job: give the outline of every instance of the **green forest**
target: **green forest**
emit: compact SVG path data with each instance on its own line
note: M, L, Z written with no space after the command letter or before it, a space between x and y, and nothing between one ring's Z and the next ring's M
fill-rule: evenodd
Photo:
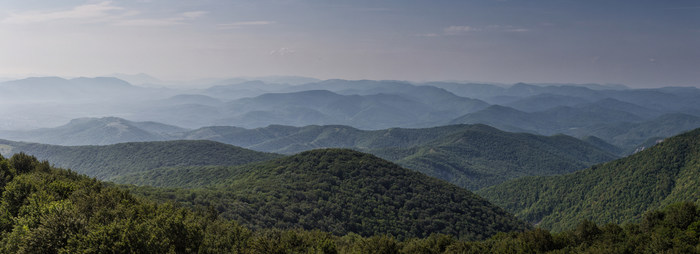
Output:
M281 157L281 155L255 151L207 140L191 140L140 142L125 143L103 146L61 146L0 140L0 146L4 146L8 153L15 153L24 152L49 161L57 166L71 169L79 173L88 175L103 180L108 180L113 177L138 172L142 172L161 167L183 166L226 165L239 165Z
M318 229L340 235L356 233L362 236L371 236L377 232L388 233L400 239L412 237L425 237L434 233L450 234L460 238L473 240L486 238L499 232L527 229L528 225L485 200L464 189L401 167L372 155L345 149L321 149L301 153L296 155L248 166L227 168L207 167L158 170L130 179L149 186L154 182L172 188L164 189L148 187L131 188L132 192L151 199L165 201L174 200L189 207L212 206L225 218L233 219L246 226L253 228L300 228L309 230ZM192 179L190 184L182 179ZM193 189L181 189L186 185Z
M476 192L495 204L540 227L559 231L574 228L579 221L586 219L598 223L626 223L639 221L645 212L663 207L676 202L700 202L700 128L680 135L669 138L654 146L631 156L595 166L570 174L555 176L521 178L481 190Z
M161 167L192 166L233 166L276 158L282 156L258 151L277 152L289 154L320 148L348 148L369 153L394 162L402 166L449 182L472 191L524 176L551 175L568 173L585 168L594 164L612 160L618 157L597 147L606 145L602 140L593 145L566 135L544 136L522 133L509 133L484 125L456 125L417 129L395 128L371 131L364 131L345 126L308 126L304 127L274 126L251 130L232 127L210 127L195 133L213 135L217 141L191 140L122 143L104 146L62 146L6 141L0 140L0 146L13 153L22 151L50 161L58 166L71 169L104 180L112 181L121 176L149 171ZM182 138L203 138L212 136L194 136ZM257 151L236 147L243 146ZM236 146L223 144L218 142L228 143Z
M261 151L291 154L318 148L349 148L373 154L401 165L447 181L470 190L475 190L523 176L560 174L567 173L595 164L615 159L618 155L600 148L613 146L601 140L593 144L563 135L549 137L531 134L506 132L481 124L466 125L460 124L418 129L396 128L368 131L340 125L312 126L297 127L273 125L264 128L250 129L231 127L206 127L191 132L182 137L188 139L209 139Z
M51 167L48 161L38 161L35 157L20 153L6 159L0 156L0 186L2 193L0 200L0 252L7 253L488 253L569 253L576 252L599 253L657 253L661 252L684 253L700 252L700 212L694 203L675 203L662 210L647 212L640 223L632 223L621 226L610 224L600 226L584 220L573 230L555 233L542 229L499 233L483 241L470 241L446 234L433 234L420 238L411 237L401 240L389 234L378 232L370 237L351 233L341 235L315 230L262 228L253 230L234 221L220 218L215 209L187 209L171 203L157 203L132 196L129 192L68 170Z

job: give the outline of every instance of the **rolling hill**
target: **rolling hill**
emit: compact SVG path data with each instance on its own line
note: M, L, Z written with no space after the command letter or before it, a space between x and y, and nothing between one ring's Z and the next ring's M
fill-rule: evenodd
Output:
M551 135L559 133L567 134L573 130L585 128L596 125L612 123L635 123L642 122L644 119L628 112L599 106L595 104L588 104L584 106L580 105L576 107L558 106L543 111L531 112L524 112L508 107L495 105L483 110L462 116L452 121L451 124L475 124L480 123L489 125L507 131L524 131L544 135Z
M345 126L308 126L304 127L270 126L265 128L249 129L230 127L208 127L185 133L184 139L210 139L255 150L289 154L317 148L350 148L370 153L404 166L450 182L471 190L477 189L514 178L529 175L546 175L566 173L597 163L613 160L615 156L588 143L564 135L549 137L528 134L504 132L484 125L455 125L420 129L410 129L396 128L372 131L365 131Z
M292 87L293 91L325 90L344 95L376 95L380 94L391 95L396 95L428 105L437 111L448 112L454 112L453 114L462 115L458 112L472 112L487 107L487 103L469 96L464 97L456 95L444 89L432 86L428 86L414 85L407 82L401 81L384 80L380 81L370 80L344 80L334 79Z
M105 117L101 118L83 118L71 120L69 123L55 128L48 128L25 131L0 131L0 137L7 139L28 142L61 145L105 145L128 142L155 141L160 141L170 139L166 134L186 131L186 129L170 125L153 122L136 122L114 117Z
M555 108L562 106L572 107L581 104L587 103L591 101L589 101L578 97L561 95L548 94L544 93L531 96L504 105L521 111L528 112L534 112L543 111Z
M533 112L524 112L509 107L494 105L482 110L462 116L452 121L452 124L486 124L502 130L514 132L525 132L543 135L552 135L560 133L580 138L594 136L603 140L608 143L618 147L622 151L619 155L629 155L646 141L653 138L658 139L668 137L696 128L700 127L700 117L683 113L672 113L658 115L659 111L649 110L627 103L611 99L605 99L597 102L581 104L571 107L560 106L543 111ZM635 112L645 117L643 117L628 112Z
M101 77L89 78L83 77L68 79L57 77L30 77L30 78L0 82L0 98L4 101L29 102L51 102L58 103L67 102L71 104L90 102L101 102L114 101L131 102L135 99L158 98L157 94L169 94L170 90L166 89L156 89L133 86L127 82L117 78L111 77Z
M291 228L318 229L340 235L351 233L367 236L382 232L402 238L413 237L425 237L433 233L451 234L466 239L482 239L501 231L521 230L529 227L503 211L468 191L447 183L401 167L371 155L345 149L322 149L309 151L271 161L236 167L181 167L151 171L120 178L119 182L126 183L138 179L139 183L146 184L150 181L160 182L162 186L178 187L187 186L195 189L161 189L150 187L131 188L132 192L153 199L166 201L175 198L178 202L191 206L200 205L213 206L226 218L233 219L251 228ZM206 181L192 176L211 176Z
M627 223L639 221L644 212L662 207L672 203L681 201L700 202L700 128L680 135L669 138L658 144L628 157L598 165L568 175L540 177L527 177L510 181L478 191L479 194L523 219L540 226L558 231L574 227L578 221L585 219L598 223Z
M583 141L564 135L559 135L548 137L529 134L503 132L491 127L483 125L475 125L468 129L442 136L422 145L408 148L389 148L367 149L370 153L392 160L405 167L417 170L431 176L443 179L470 190L475 190L500 183L510 179L526 176L541 175L554 175L567 173L584 168L590 165L612 160L615 156Z
M272 124L280 124L296 126L301 126L313 124L342 124L364 129L377 129L395 127L429 126L441 123L458 116L484 108L487 104L480 101L456 96L446 91L438 89L438 93L432 93L421 91L422 97L407 93L384 93L378 92L365 95L350 94L345 95L325 90L307 90L298 92L282 93L270 93L250 98L237 99L228 103L222 110L224 116L215 122L220 125L229 125L250 128L262 127Z
M225 165L240 165L253 162L267 160L279 157L279 155L254 151L212 141L173 141L151 142L123 143L105 146L64 146L48 145L0 140L0 151L5 155L22 152L33 155L42 160L49 160L57 166L70 169L82 174L104 180L108 180L113 177L130 173L145 171L161 167L172 166Z
M128 192L67 170L50 167L49 163L24 154L16 154L7 160L0 155L0 193L0 208L3 212L0 216L0 253L82 253L86 252L107 253L123 252L138 253L337 253L373 253L379 251L389 253L470 253L553 252L593 252L603 250L614 250L627 253L658 253L667 252L690 253L698 249L697 230L700 223L700 212L693 203L672 204L660 211L650 211L639 224L621 226L610 224L600 227L588 221L581 222L575 230L552 234L539 228L522 232L502 233L483 241L468 241L474 237L471 233L460 239L453 235L433 234L427 237L398 240L381 229L371 232L372 236L363 237L351 232L342 236L316 230L311 231L297 229L285 230L270 228L252 230L233 221L222 219L211 205L206 209L192 211L169 203L156 205L151 201L137 198ZM514 220L512 216L500 216L496 213L488 213L491 206L478 206L484 200L478 199L466 203L478 205L463 209L476 212L475 218L487 218L487 222L501 219L505 223ZM441 191L417 189L406 204L410 206L406 211L420 213L419 206L411 201L422 201L421 194L441 194ZM411 229L434 225L441 226L440 222L431 224L423 220L403 219L401 223L411 224ZM391 187L387 195L365 198L359 201L382 199L387 202L397 188ZM365 186L379 188L375 181L368 179ZM454 199L464 195L462 190L448 195ZM279 182L260 175L260 182ZM453 220L463 220L466 214L454 214ZM377 170L363 175L380 175L385 171ZM373 222L377 217L359 218L363 221ZM280 191L301 197L298 191ZM340 170L349 173L365 171L359 170ZM486 228L492 229L502 224L496 223ZM405 224L401 224L397 229L408 228ZM479 226L485 224L483 220L474 224ZM436 200L431 196L426 205ZM438 204L436 208L443 208L446 204ZM402 172L388 172L393 176ZM343 154L340 150L331 156ZM438 230L435 226L425 230ZM305 161L314 160L308 155ZM472 224L467 216L468 226ZM392 225L388 230L396 230ZM324 208L327 203L318 206Z
M117 118L75 120L70 124L61 128L41 130L43 134L30 137L36 139L56 137L64 140L56 143L83 143L91 137L100 139L104 143L147 139L164 140L184 139L189 140L212 140L259 151L290 154L318 148L349 148L374 154L404 166L453 183L471 190L477 189L521 176L561 174L584 168L590 165L614 159L615 156L585 142L564 136L545 137L528 134L507 133L484 125L458 125L419 129L408 129L396 128L373 131L365 131L346 126L309 126L303 127L275 126L253 129L233 127L206 127L191 131L184 131L176 127L148 122L132 122ZM76 161L75 156L52 152L50 159L61 166L82 170L86 168L75 164L64 164L67 160ZM105 149L98 146L85 146L83 151ZM42 158L48 154L44 151L37 152L31 152ZM92 170L103 170L107 165L100 165ZM121 135L114 134L110 131L121 131ZM95 174L86 171L78 171L91 175ZM131 168L121 168L127 172ZM163 147L164 153L169 147ZM63 150L76 149L67 147ZM135 137L134 133L143 135ZM119 130L114 127L124 127ZM201 163L193 165L207 165Z
M626 122L614 124L600 124L580 129L572 130L569 135L578 136L593 135L605 140L609 143L624 149L625 154L630 154L636 150L643 149L650 140L659 140L691 130L700 127L700 117L692 115L680 113L665 114L647 121L636 123L632 123Z

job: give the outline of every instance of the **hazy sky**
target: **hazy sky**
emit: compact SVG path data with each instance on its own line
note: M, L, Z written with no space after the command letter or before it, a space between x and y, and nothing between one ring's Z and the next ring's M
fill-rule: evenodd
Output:
M320 78L426 80L464 80L506 82L533 82L620 83L635 87L674 85L700 85L700 1L590 0L573 1L561 0L456 0L452 1L374 0L280 0L276 1L194 0L136 0L118 1L18 0L0 2L0 76L17 77L32 75L93 76L114 73L147 73L163 79L279 75L298 75Z

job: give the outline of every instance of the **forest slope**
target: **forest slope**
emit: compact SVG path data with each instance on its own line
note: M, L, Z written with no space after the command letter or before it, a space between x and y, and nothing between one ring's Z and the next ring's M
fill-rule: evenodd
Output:
M597 223L627 223L639 220L644 212L662 207L674 202L686 201L699 203L700 196L700 128L668 139L652 147L628 157L599 165L567 175L542 177L529 177L518 179L480 190L479 194L523 219L545 228L556 230L570 229L579 221L587 219Z
M340 148L350 148L373 154L401 165L450 182L471 190L477 189L499 183L509 179L532 175L549 175L567 173L595 164L611 160L617 157L586 142L562 135L547 137L530 134L505 132L488 126L478 125L456 125L419 129L394 128L374 131L365 131L345 126L308 126L304 127L270 126L265 128L249 129L230 127L208 127L190 132L183 138L192 139L211 139L256 150L272 152L291 153L317 148L335 147Z
M0 140L0 152L6 155L21 152L31 154L43 160L49 160L57 166L71 169L77 172L101 179L107 180L115 176L148 170L161 167L174 166L223 165L240 165L248 163L267 160L279 157L279 155L254 151L234 146L211 141L193 141L189 140L181 141L165 141L124 143L105 146L61 146L16 142Z
M648 212L641 223L621 227L611 224L600 227L587 221L580 223L575 230L553 234L541 229L498 234L484 241L466 241L450 235L433 234L425 238L412 238L400 241L379 231L369 238L353 234L339 236L320 231L265 229L251 230L232 221L219 218L214 209L193 211L168 204L158 204L136 198L127 192L67 170L52 168L47 161L41 162L30 156L18 153L8 160L0 156L0 210L0 252L5 253L514 253L589 253L603 250L621 253L692 253L700 251L700 212L693 203L672 204L663 210Z
M319 148L348 148L371 153L409 168L450 182L471 190L478 189L522 176L563 174L617 158L591 144L571 137L560 135L548 137L522 133L508 133L488 126L478 125L457 125L418 129L391 128L383 130L367 131L341 125L296 127L286 126L269 126L264 128L248 129L233 127L208 127L185 133L175 138L213 140L260 151L292 153ZM269 155L209 141L172 141L164 142L119 144L106 146L87 146L69 147L7 142L5 150L26 152L51 161L57 165L106 180L112 177L160 167L222 165L236 165L273 158Z
M483 239L500 231L522 230L529 227L501 209L468 191L442 181L402 168L397 165L368 154L342 149L324 149L310 151L276 160L233 168L182 168L168 169L172 172L148 172L144 175L131 178L121 178L122 182L137 180L142 184L148 184L148 179L159 181L161 185L176 187L187 185L187 178L199 182L189 187L201 187L196 189L186 189L132 188L132 192L154 199L168 201L174 198L183 204L213 206L226 218L233 219L252 228L291 228L318 229L340 235L352 233L369 236L379 232L388 233L401 238L410 237L425 237L433 233L449 234L468 239ZM209 181L197 180L197 175L217 175ZM205 173L196 173L197 170L205 170ZM171 181L163 180L164 175Z

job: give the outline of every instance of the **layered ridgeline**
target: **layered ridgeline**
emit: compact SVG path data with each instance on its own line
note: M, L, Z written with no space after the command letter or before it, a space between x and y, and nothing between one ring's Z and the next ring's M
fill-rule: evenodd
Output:
M373 131L365 131L346 126L308 126L304 127L270 126L265 128L249 129L234 127L207 127L192 131L168 134L172 138L213 140L255 150L290 154L317 148L350 148L371 153L404 166L450 182L471 190L482 188L514 178L533 175L549 175L567 173L601 162L612 160L615 156L596 147L606 142L600 141L594 145L563 135L548 137L519 133L508 133L483 125L456 125L421 129L410 129L396 128ZM52 161L60 166L74 169L95 177L98 172L111 172L116 170L115 165L122 171L98 176L104 179L119 174L142 170L145 168L130 169L129 164L140 165L146 163L140 159L149 157L128 156L135 147L122 145L103 147L89 147L69 148L14 144L27 152ZM210 148L214 154L223 150L218 143L209 148L203 146L210 143L197 143L202 145L190 154L177 147L168 154L175 156L170 161L180 161L195 155L212 155L207 152ZM98 154L115 158L104 163L87 161L80 154L72 152L78 150L85 154ZM225 160L225 162L178 164L164 162L152 163L147 166L206 165L237 165ZM162 143L155 143L164 154L171 148ZM116 119L103 119L106 121L95 121L96 126ZM132 150L117 151L128 147ZM186 141L172 144L188 144Z
M457 96L443 89L429 86L417 86L406 82L392 81L370 81L327 80L308 84L292 86L258 81L242 82L223 82L207 89L183 91L195 95L205 95L210 98L203 102L183 103L174 99L171 104L163 104L153 107L146 103L141 111L131 113L138 119L153 120L188 127L198 127L214 125L231 125L249 128L263 127L272 124L302 126L314 124L341 124L366 129L377 129L400 126L405 127L432 126L441 124L461 115L484 108L489 105L481 100ZM220 104L211 104L212 99L224 102ZM192 117L199 121L191 121Z
M471 190L477 189L518 177L534 175L551 175L571 172L594 164L612 160L615 156L589 143L562 135L548 137L522 133L509 133L484 125L454 125L421 129L410 129L396 128L373 131L364 131L345 126L309 126L303 127L273 126L255 129L247 129L232 127L208 127L189 132L182 138L191 139L209 139L232 144L256 150L283 153L292 153L317 148L332 147L351 148L370 153L395 162L401 165L450 182Z
M440 180L401 167L372 155L344 149L324 149L310 151L272 161L237 167L184 167L168 169L160 169L117 179L121 183L155 184L162 186L179 187L186 186L194 189L163 189L148 187L132 188L132 192L157 200L172 200L174 196L178 202L192 206L202 205L215 207L223 217L235 220L251 228L291 228L318 229L340 235L351 233L367 236L382 232L402 238L411 237L425 237L433 233L451 234L465 239L482 239L501 231L521 230L529 227L501 209L468 191Z
M462 123L477 123L486 124L508 131L524 131L542 135L565 134L580 138L595 136L615 145L634 151L635 146L651 138L666 137L700 126L700 89L692 87L670 87L650 89L630 89L619 86L552 84L537 85L520 83L512 85L468 84L436 82L418 84L400 81L346 80L326 80L294 85L250 80L224 80L210 84L211 88L186 90L167 88L148 88L133 86L126 82L115 78L89 78L65 79L47 77L0 82L0 102L6 107L0 107L0 130L22 130L54 126L83 116L124 116L134 121L155 121L188 128L226 125L250 128L264 127L272 124L297 126L316 125L347 125L363 129L380 129L394 127L420 128ZM649 130L669 127L670 132L629 132L629 125L651 123ZM84 141L78 138L60 140L25 140L3 135L0 131L0 138L43 143ZM654 121L669 116L680 117L679 122L665 125L663 121ZM677 123L695 121L687 127ZM94 144L107 141L97 137ZM30 139L41 136L24 135Z
M647 141L661 139L700 127L700 117L683 113L674 113L661 115L653 118L641 118L621 110L614 110L594 104L579 108L567 107L559 107L539 112L524 112L508 107L495 105L481 111L465 115L451 122L454 124L466 124L483 123L507 131L536 133L546 135L561 133L584 139L588 138L601 139L620 148L619 154L630 154L639 148L643 149Z
M126 143L104 146L62 146L17 142L0 140L0 153L5 155L23 152L33 155L43 160L49 160L57 166L71 169L79 173L106 180L120 175L150 170L155 168L173 166L224 165L238 165L277 158L281 155L254 151L234 146L211 141L166 141Z
M400 241L379 231L369 238L353 234L339 236L319 231L265 229L253 231L234 222L219 218L213 209L194 212L168 204L159 205L137 198L118 188L106 186L99 181L64 170L50 167L48 162L41 162L23 154L18 154L9 159L0 158L0 194L0 252L8 253L263 253L496 253L560 251L568 253L601 250L616 250L622 253L658 253L663 252L688 253L698 250L698 233L700 229L700 211L691 204L675 204L663 210L649 213L639 226L634 225L621 228L615 225L597 226L589 222L582 222L576 230L555 234L539 229L519 233L499 234L485 241L475 242L462 241L453 236L434 234L422 239L415 238Z
M644 212L662 207L674 202L685 201L700 203L700 128L692 131L670 138L650 148L625 158L599 165L567 175L543 177L525 177L480 190L479 194L523 219L545 228L560 230L572 228L581 220L586 219L599 223L627 223L639 220Z

